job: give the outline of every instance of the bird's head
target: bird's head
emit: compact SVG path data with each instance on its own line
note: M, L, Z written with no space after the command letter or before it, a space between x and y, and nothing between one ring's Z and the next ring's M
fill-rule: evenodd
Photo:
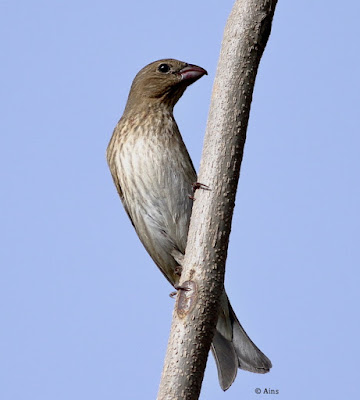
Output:
M154 62L144 67L136 76L132 84L127 104L126 109L141 105L153 105L162 104L172 108L183 94L186 88L207 73L207 71L198 66L173 59L164 59Z

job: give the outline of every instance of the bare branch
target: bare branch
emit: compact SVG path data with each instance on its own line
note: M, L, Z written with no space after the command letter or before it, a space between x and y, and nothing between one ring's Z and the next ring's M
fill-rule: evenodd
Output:
M178 292L168 346L157 400L182 399L197 399L199 395L208 354L212 340L217 319L220 295L223 291L225 264L234 205L255 79L259 63L270 33L272 20L277 0L237 0L227 22L214 84L199 176L199 182L208 185L210 190L197 190L195 198L182 274L180 284L183 288Z

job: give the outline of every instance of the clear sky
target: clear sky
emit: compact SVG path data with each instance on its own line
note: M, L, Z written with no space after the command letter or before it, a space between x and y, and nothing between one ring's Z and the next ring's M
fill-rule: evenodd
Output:
M105 150L113 129L123 110L131 82L138 70L155 59L172 57L202 66L210 72L187 91L174 111L195 166L199 165L209 103L223 31L233 1L185 0L181 2L147 1L20 1L0 0L1 74L1 159L1 183L0 400L155 399L169 332L174 301L168 297L171 288L140 244L121 205L105 162ZM359 145L359 2L309 1L297 2L279 1L268 46L262 59L256 83L227 263L226 287L236 313L254 342L272 359L273 369L265 376L239 371L235 384L224 394L219 387L214 360L209 356L201 398L205 400L354 398L358 396L359 324ZM279 395L256 395L255 388L279 390Z

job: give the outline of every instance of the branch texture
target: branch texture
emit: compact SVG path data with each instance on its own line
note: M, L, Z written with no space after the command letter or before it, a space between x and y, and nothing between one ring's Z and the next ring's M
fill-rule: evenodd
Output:
M212 98L208 120L198 181L209 186L210 190L197 190L191 220L186 251L180 285L189 290L179 290L174 311L170 337L158 394L158 400L187 399L195 400L199 396L208 354L212 340L217 319L220 297L223 291L223 286L228 245L236 193L244 147L254 85L259 63L270 33L272 20L277 0L237 0L226 24L222 46L213 88Z

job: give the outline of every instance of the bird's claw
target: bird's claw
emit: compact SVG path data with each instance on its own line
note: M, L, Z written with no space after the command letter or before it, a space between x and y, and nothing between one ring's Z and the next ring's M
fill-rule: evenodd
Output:
M212 190L207 185L197 182L196 182L192 184L193 191L192 195L189 195L189 197L191 200L195 200L195 199L194 195L196 190L199 189L208 190Z
M194 191L198 190L196 189L211 190L207 185L197 182L196 182L192 184L193 190Z
M189 287L183 286L177 284L175 285L174 286L174 287L177 291L180 290L188 291L191 290Z
M190 287L180 286L182 285L175 284L174 287L177 290L175 291L170 293L169 295L172 299L173 298L177 295L177 291L181 290L186 291L190 291L191 289Z

